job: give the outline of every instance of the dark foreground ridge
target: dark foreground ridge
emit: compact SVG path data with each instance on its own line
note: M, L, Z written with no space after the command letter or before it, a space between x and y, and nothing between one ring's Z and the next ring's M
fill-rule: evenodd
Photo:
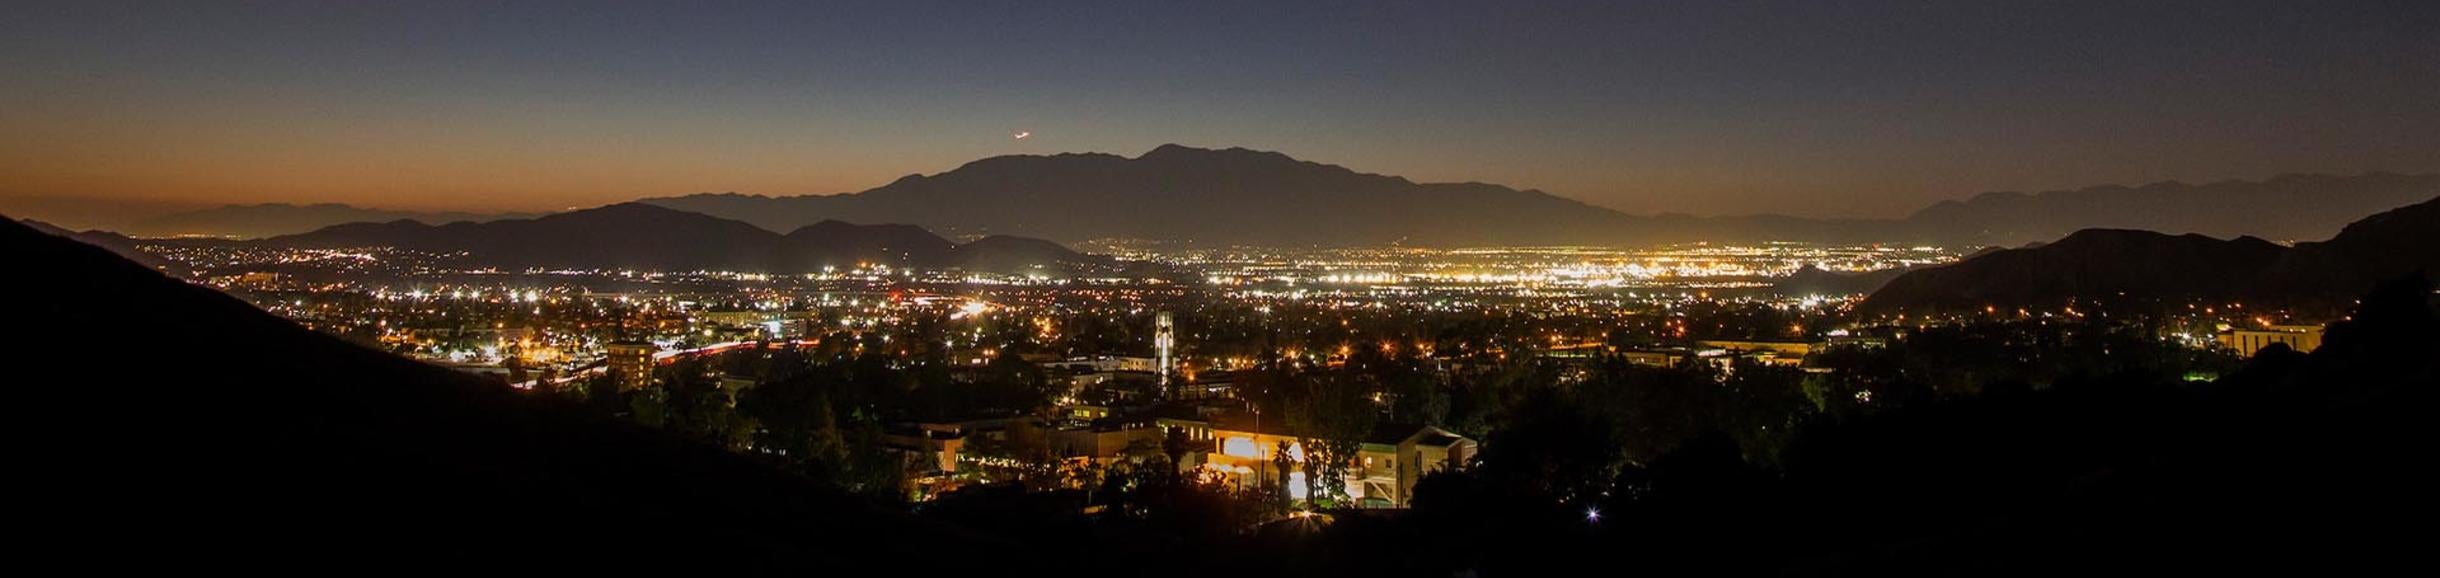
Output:
M50 333L12 351L20 418L13 420L23 498L18 521L42 534L40 552L108 552L109 559L78 559L84 567L232 568L349 573L419 568L462 570L542 569L834 571L921 561L933 568L957 568L1000 557L992 543L874 505L718 450L524 397L496 383L362 348L300 328L226 295L174 280L87 245L11 223L0 224L0 244L28 276L6 284L7 300L35 311L11 329Z
M1578 572L1732 575L1917 575L2202 574L2240 570L2352 575L2416 561L2425 548L2412 528L2434 512L2422 495L2435 481L2421 460L2440 373L2440 306L2427 279L2408 277L2382 283L2308 355L2273 346L2216 382L2185 382L2127 348L2108 350L2043 386L1984 376L1973 394L1932 395L1945 367L1897 369L1858 383L1879 408L1771 424L1763 437L1694 431L1647 461L1622 452L1656 431L1617 429L1613 421L1651 395L1706 396L1771 383L1749 366L1724 383L1608 360L1585 383L1524 391L1470 468L1425 477L1408 511L1336 511L1335 521L1281 520L1250 534L1227 533L1206 510L1174 509L1132 523L1018 496L955 495L914 518L712 448L586 415L446 370L347 345L84 245L13 224L0 225L0 242L32 274L5 295L33 312L23 326L53 333L16 351L21 410L14 434L32 499L19 519L42 531L38 551L75 553L82 564L318 571L441 569L725 573L737 570L863 575L884 570L1029 575L1046 568L1121 575L1553 575ZM1942 359L1932 338L1890 344L1898 360ZM1827 402L1861 393L1830 389ZM1745 394L1806 395L1781 388Z

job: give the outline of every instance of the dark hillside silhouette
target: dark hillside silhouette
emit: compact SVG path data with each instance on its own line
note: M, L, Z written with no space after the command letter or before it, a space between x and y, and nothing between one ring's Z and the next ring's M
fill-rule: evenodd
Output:
M7 283L8 301L43 305L25 325L55 332L12 349L19 417L11 422L27 502L18 520L41 531L37 549L94 552L83 564L337 572L410 569L503 570L520 568L709 571L727 568L772 571L870 567L919 560L935 569L1006 562L992 543L892 512L713 448L521 396L500 384L362 348L298 327L210 289L179 282L93 247L10 223L0 225L0 244L42 283ZM944 550L972 557L937 557Z
M1929 311L1980 309L1984 307L2056 307L2077 300L2105 302L2125 298L2148 300L2260 300L2276 303L2344 303L2383 279L2440 273L2440 196L2363 218L2326 241L2286 247L2250 237L2222 240L2196 235L2173 236L2143 231L2086 229L2050 244L1986 253L1950 265L1910 271L1890 281L1863 303L1866 309L1877 311Z
M1400 573L1434 573L1476 568L1485 574L1550 573L1592 565L1720 574L1869 575L2020 575L2255 572L2364 573L2416 562L2422 549L2409 527L2435 510L2421 495L2436 479L2420 461L2426 411L2440 389L2440 303L2427 280L2388 281L2366 296L2353 319L2332 325L2325 345L2308 355L2276 350L2216 383L2186 384L2171 376L2122 371L2073 377L2041 390L1990 388L1983 395L1908 403L1873 415L1816 421L1805 426L1771 467L1754 464L1753 449L1722 435L1700 436L1648 464L1619 466L1594 497L1551 480L1603 478L1552 476L1553 466L1617 459L1598 450L1607 426L1589 419L1578 403L1528 404L1533 445L1487 446L1480 468L1428 479L1403 523L1347 525L1330 542L1294 552L1319 557L1360 544L1393 543L1438 557L1401 558Z

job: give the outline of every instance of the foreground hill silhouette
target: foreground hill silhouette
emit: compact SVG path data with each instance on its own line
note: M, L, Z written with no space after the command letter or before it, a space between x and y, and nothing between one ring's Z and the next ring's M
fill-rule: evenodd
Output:
M1506 245L1785 241L1846 242L1931 242L1956 245L2018 245L2089 227L2131 228L2216 235L2253 235L2285 240L2325 237L2356 216L2440 194L2440 175L2282 176L2261 182L2232 181L2200 185L2169 183L2034 193L1990 193L1928 207L1905 219L1820 219L1766 215L1723 217L1630 215L1545 193L1480 183L1422 183L1296 159L1276 152L1163 145L1134 158L1099 153L991 157L934 175L912 175L861 193L775 197L731 194L704 194L640 201L747 222L781 232L823 220L912 223L960 234L1012 234L1070 241L1115 237L1255 245Z
M981 500L971 508L1009 522L984 539L911 520L718 451L540 403L475 378L348 345L66 239L0 223L0 241L39 281L6 284L13 303L40 304L16 319L43 333L18 353L15 440L31 498L18 519L42 531L34 548L91 565L305 571L454 570L715 574L743 570L868 575L877 567L1020 575L1055 565L1076 573L1219 575L1548 575L1588 569L1708 574L1943 575L2260 571L2366 572L2419 557L2421 536L2406 528L2428 517L2431 476L2418 458L2440 373L2440 315L2428 280L2384 282L2308 356L2272 347L2235 375L2200 385L2131 365L2063 379L2042 390L1991 382L1981 395L1918 401L1874 413L1802 424L1774 467L1753 465L1735 440L1704 436L1650 462L1612 469L1620 448L1585 402L1617 392L1553 386L1549 403L1520 403L1512 429L1492 433L1475 468L1429 477L1410 511L1379 517L1345 514L1329 527L1212 538L1207 526L1099 526L1068 509ZM1549 489L1582 483L1597 491L1555 495ZM1603 382L1632 392L1655 383Z
M18 522L41 531L36 550L77 558L86 567L207 568L337 572L404 569L780 571L895 566L915 559L937 568L978 566L1002 553L993 544L892 512L718 450L524 397L496 383L351 345L298 327L215 291L177 281L93 247L13 223L0 223L0 244L30 278L5 284L8 303L37 305L10 327L40 335L11 348L20 413L11 422L22 493ZM929 557L945 549L978 557Z
M1977 309L1985 307L2055 307L2076 300L2109 302L2123 297L2145 300L2256 300L2282 304L2330 304L2350 299L2380 280L2404 275L2440 273L2440 197L2360 219L2326 241L2286 247L2252 237L2223 240L2192 234L2175 236L2145 231L2096 229L2080 231L2047 245L1991 252L1947 266L1912 271L1896 277L1870 296L1862 306L1873 311L1932 311Z
M1410 575L1564 575L1590 568L1669 575L1972 576L2277 574L2352 575L2419 561L2421 533L2407 527L2434 512L2427 489L2435 478L2419 459L2440 375L2440 298L2424 279L2381 282L2310 355L2275 346L2216 382L2193 382L2161 371L2145 353L2123 350L2040 386L1988 376L1977 394L1901 396L1928 372L1976 369L1952 357L1948 366L1894 368L1875 380L1877 410L1807 420L1771 460L1745 437L1703 435L1650 462L1619 465L1608 415L1600 409L1611 391L1653 388L1629 382L1555 393L1512 410L1521 424L1490 435L1474 469L1431 477L1418 487L1413 510L1396 520L1343 519L1317 541L1281 543L1287 563L1333 566L1316 574L1375 572ZM1919 335L1882 349L1899 359L1942 359L1958 344ZM1415 555L1353 555L1392 547ZM2079 326L2085 336L2106 324Z
M40 232L72 239L105 249L118 256L148 267L178 276L189 274L188 268L182 264L145 251L136 239L108 231L74 231L39 221L23 220L22 224Z
M781 273L811 273L830 267L845 269L864 263L896 267L957 268L1015 274L1076 272L1110 267L1110 260L1080 254L1051 242L1028 239L988 238L960 245L912 225L857 225L835 220L820 221L781 235L742 222L638 203L626 203L535 218L430 225L415 221L337 225L307 233L269 238L255 243L271 246L313 248L384 246L439 252L466 252L478 264L508 268L633 269L659 271L715 270Z

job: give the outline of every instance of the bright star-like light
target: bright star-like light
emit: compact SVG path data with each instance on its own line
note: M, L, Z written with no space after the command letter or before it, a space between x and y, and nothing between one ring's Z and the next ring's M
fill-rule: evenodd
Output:
M990 306L986 303L981 301L969 301L961 306L951 314L950 319L960 319L978 316L987 312Z

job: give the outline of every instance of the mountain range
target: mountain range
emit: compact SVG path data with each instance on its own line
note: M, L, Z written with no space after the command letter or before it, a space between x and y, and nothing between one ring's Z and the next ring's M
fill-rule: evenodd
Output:
M996 236L959 244L912 225L856 225L834 220L819 221L781 235L743 222L645 204L627 203L532 218L433 225L411 220L337 225L310 232L255 241L259 245L304 248L385 246L442 253L466 252L477 264L506 268L628 269L664 271L710 270L803 273L868 264L1020 274L1069 274L1116 267L1115 261L1074 252L1057 244L1037 239Z
M2120 295L2141 299L2255 301L2283 304L2343 302L2385 279L2407 275L2440 273L2440 196L2357 220L2326 241L2285 246L2254 237L2219 239L2197 234L2176 235L2123 229L2086 229L2046 245L1994 251L1949 265L1905 272L1872 294L1862 305L1867 311L1896 312L2056 306L2075 300L2107 300Z
M2027 194L2010 192L1984 193L1963 201L1943 201L1906 217L1905 227L1932 240L2006 246L2059 238L2083 229L2131 229L2226 238L2252 236L2284 243L2328 238L2350 222L2362 216L2440 196L2440 174L2374 173L2352 176L2290 174L2259 181L2229 181L2196 185L2168 181L2135 187L2105 186Z
M2284 175L2264 180L2110 186L2033 193L1993 192L1931 205L1901 219L1830 219L1761 214L1740 216L1632 215L1540 191L1480 183L1422 183L1243 148L1205 149L1172 144L1133 157L1096 153L986 157L938 174L910 175L873 189L846 194L773 196L715 193L643 199L639 202L740 221L774 232L790 232L825 221L912 224L955 237L1007 235L1073 242L1103 239L1139 239L1256 246L1343 246L1640 245L1687 242L1927 243L1948 246L2012 246L2055 239L2086 228L2123 228L2224 237L2255 236L2282 242L2325 238L2356 217L2440 194L2440 174ZM90 229L105 229L140 237L204 236L250 239L305 233L337 224L410 220L433 224L531 218L538 215L397 211L336 204L265 204L195 207L99 201L0 197L0 211Z
M22 490L41 497L12 510L17 520L45 528L36 542L95 554L140 545L143 557L105 562L116 568L237 565L280 574L367 568L457 571L468 567L636 572L822 573L843 565L897 566L947 550L973 556L926 562L927 568L1000 566L1019 552L711 447L517 392L500 383L374 351L314 332L208 288L178 281L95 248L12 222L0 222L0 248L43 281L0 284L0 297L29 306L13 322L41 328L42 336L13 347L16 358L82 377L29 381L17 401L34 410L11 422L10 447Z
M954 234L1011 234L1069 241L1127 238L1253 245L1619 245L1704 241L1921 242L1961 246L2018 245L2096 226L2214 235L2252 235L2284 240L2326 237L2354 217L2440 194L2440 174L2289 175L2258 182L2234 181L2197 185L2169 182L2133 187L2112 186L2038 193L1989 193L1931 206L1903 219L1820 219L1771 215L1704 217L1673 214L1631 215L1539 191L1479 183L1422 183L1296 159L1276 152L1163 145L1134 158L1098 153L991 157L934 175L911 175L874 189L849 194L776 197L727 193L646 199L642 202L743 221L780 232L824 220L912 223Z
M337 224L360 222L383 222L399 220L412 220L430 223L480 222L538 216L530 213L490 213L406 211L366 208L336 203L307 204L266 203L262 204L231 205L177 212L138 220L119 229L121 233L144 237L207 236L214 237L257 238L302 233Z
M1241 149L1212 150L1166 145L1134 158L1099 153L989 157L937 175L913 175L865 192L827 196L767 197L728 194L648 199L643 202L742 220L779 231L826 218L862 222L909 222L956 234L1014 234L1068 241L1108 238L1132 238L1277 245L1366 244L1423 241L1481 244L1539 243L1606 235L1605 210L1557 196L1478 183L1425 184L1294 159L1282 154Z

